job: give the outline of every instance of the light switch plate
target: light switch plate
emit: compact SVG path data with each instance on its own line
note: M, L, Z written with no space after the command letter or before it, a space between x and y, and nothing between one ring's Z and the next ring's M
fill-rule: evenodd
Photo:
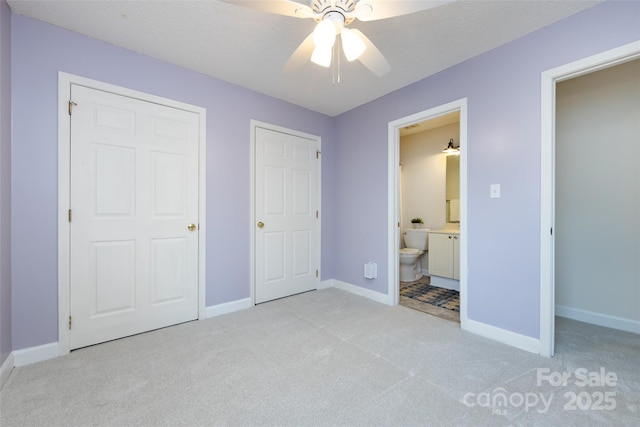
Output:
M490 187L490 198L500 198L500 184L491 184Z

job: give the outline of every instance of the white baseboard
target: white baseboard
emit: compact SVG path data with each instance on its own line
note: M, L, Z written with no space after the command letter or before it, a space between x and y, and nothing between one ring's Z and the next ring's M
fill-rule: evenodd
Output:
M521 349L532 353L539 354L540 350L539 339L530 337L480 322L469 319L467 319L462 328L462 329L493 340Z
M14 366L18 367L27 365L54 358L59 356L59 347L58 342L51 343L14 351Z
M12 351L7 358L0 368L0 390L6 382L10 374L14 367L14 355Z
M321 281L317 288L317 290L325 289L330 288L335 286L333 284L334 280L332 279L327 280Z
M555 314L558 316L606 327L633 333L640 334L640 321L599 313L584 310L560 305L555 305Z
M365 297L372 300L383 304L390 305L390 299L388 295L382 293L344 282L334 279L323 281L319 287L319 289L332 287L352 293L361 296Z
M461 324L462 329L472 333L539 355L540 347L539 339L533 338L500 328L466 318ZM333 279L322 281L318 289L321 289L333 287L362 296L383 304L390 305L390 299L388 295Z
M211 306L205 308L205 317L208 318L214 317L226 314L245 309L252 307L250 298L247 298Z

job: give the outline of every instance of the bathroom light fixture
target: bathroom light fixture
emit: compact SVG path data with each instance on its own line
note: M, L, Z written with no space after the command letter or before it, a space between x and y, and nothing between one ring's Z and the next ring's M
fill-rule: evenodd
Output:
M458 146L454 146L454 142L452 137L447 146L447 147L442 151L448 155L459 155L460 153L460 147Z

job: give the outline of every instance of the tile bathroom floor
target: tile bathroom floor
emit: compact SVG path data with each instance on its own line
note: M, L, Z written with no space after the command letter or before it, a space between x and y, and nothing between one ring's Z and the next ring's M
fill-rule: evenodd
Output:
M430 285L430 276L424 276L420 279L412 282L400 282L400 296L399 301L400 305L432 315L450 321L460 323L460 315L458 311L440 307L439 306L420 301L420 296L413 295L413 297L409 297L410 292L408 290L415 287L415 285ZM459 305L459 295L458 297L458 307Z

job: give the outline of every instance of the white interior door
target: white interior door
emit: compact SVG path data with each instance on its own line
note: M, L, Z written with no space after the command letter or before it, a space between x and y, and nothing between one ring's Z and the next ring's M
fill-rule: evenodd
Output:
M72 84L71 146L70 301L70 349L77 348L198 318L198 173L199 117L195 113Z
M259 303L315 289L319 280L319 267L320 239L318 190L319 150L319 140L308 138L257 126L255 130L255 169L254 176L255 199L254 203L255 215L255 302Z

